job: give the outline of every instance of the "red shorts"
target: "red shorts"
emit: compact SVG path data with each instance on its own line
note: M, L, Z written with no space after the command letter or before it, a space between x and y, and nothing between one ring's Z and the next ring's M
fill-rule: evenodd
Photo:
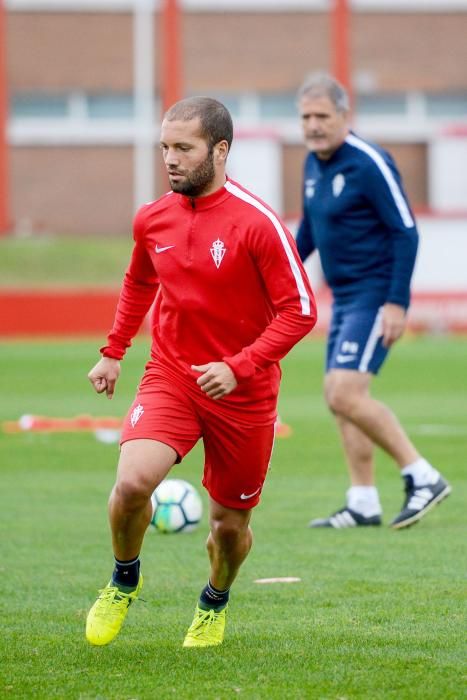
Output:
M205 456L203 484L212 498L223 506L236 509L250 509L258 504L270 462L274 439L274 425L259 426L249 425L231 409L221 408L218 402L202 394L197 401L196 390L191 395L181 386L151 370L144 375L135 399L124 421L120 443L135 439L153 439L169 445L178 453L178 462L192 449L199 439L203 439Z

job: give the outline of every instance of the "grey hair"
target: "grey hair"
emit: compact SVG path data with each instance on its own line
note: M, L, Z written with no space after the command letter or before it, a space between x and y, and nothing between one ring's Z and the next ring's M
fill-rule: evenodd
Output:
M299 100L304 97L321 97L325 96L329 98L338 112L349 112L350 106L349 95L345 88L335 79L329 74L322 72L309 74L300 87L297 94L297 99Z

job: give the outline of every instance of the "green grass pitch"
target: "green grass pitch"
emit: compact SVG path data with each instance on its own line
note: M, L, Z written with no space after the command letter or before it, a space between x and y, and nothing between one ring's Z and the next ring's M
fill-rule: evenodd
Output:
M342 505L347 482L337 433L321 397L323 341L303 341L283 363L284 376L280 404L281 417L294 428L292 438L278 440L262 501L253 516L254 547L233 588L225 645L217 649L182 649L181 644L199 592L207 577L206 518L193 534L166 536L148 533L143 551L144 601L133 605L120 636L106 648L91 648L84 639L85 615L99 588L107 582L112 562L105 504L114 478L118 447L97 442L93 434L0 434L0 577L1 583L0 698L72 698L77 700L228 699L232 698L345 700L458 700L465 697L465 572L467 416L466 338L409 338L398 344L374 389L396 412L423 453L440 467L453 486L453 494L418 525L406 531L392 532L386 525L403 503L402 482L389 459L378 452L377 470L386 526L370 530L318 531L307 529L308 521ZM67 417L82 413L122 416L131 400L148 351L146 340L138 340L126 359L116 397L112 402L93 394L85 375L97 358L98 341L3 343L0 349L0 420L11 420L28 413ZM197 485L207 503L200 481L203 454L199 447L172 473ZM254 579L279 576L300 576L300 584L257 585Z

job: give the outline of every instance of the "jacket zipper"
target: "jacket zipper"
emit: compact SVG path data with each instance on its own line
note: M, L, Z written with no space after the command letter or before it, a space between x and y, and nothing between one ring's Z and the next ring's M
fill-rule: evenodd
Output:
M190 228L188 233L187 248L187 261L188 265L191 265L193 260L192 253L192 244L193 234L195 226L195 220L196 212L195 199L190 199L192 218Z

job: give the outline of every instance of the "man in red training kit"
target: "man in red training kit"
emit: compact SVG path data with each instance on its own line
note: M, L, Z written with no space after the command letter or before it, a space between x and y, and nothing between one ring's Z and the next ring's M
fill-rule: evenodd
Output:
M207 97L193 97L178 102L167 111L161 127L161 148L172 191L140 209L134 221L134 248L123 284L113 326L100 360L88 375L96 391L111 398L120 372L120 362L154 301L151 358L124 423L116 482L109 500L109 515L116 569L87 616L86 637L91 644L106 645L118 634L131 602L137 598L143 584L139 558L144 536L151 517L150 494L202 437L205 451L203 484L210 496L210 532L207 542L211 573L196 608L194 619L182 644L186 647L205 647L222 643L229 590L253 543L249 524L253 508L258 503L271 456L280 376L279 361L316 323L316 305L292 237L275 213L262 201L226 177L225 166L233 134L231 115L221 103Z

